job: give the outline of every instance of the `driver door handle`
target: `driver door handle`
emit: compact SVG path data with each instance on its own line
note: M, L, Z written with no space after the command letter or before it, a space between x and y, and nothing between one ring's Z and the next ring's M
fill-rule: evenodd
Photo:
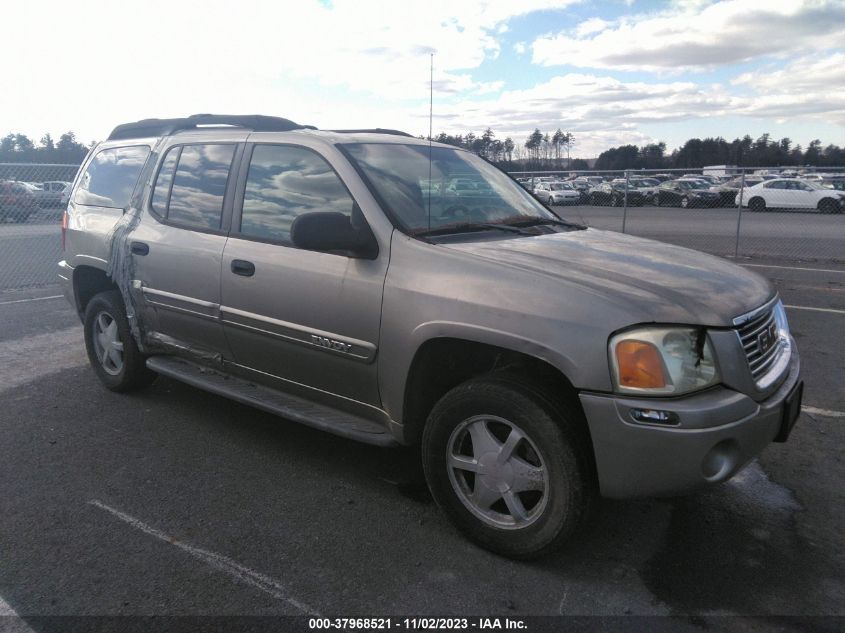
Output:
M235 274L247 277L255 275L255 265L251 262L245 260L233 259L230 265L231 271Z

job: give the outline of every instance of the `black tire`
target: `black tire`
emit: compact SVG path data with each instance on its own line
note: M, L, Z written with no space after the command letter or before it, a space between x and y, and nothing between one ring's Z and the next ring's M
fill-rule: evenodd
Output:
M435 500L460 531L483 548L511 558L526 559L540 556L559 548L588 517L597 495L591 447L580 407L569 405L563 406L537 388L506 374L490 374L462 384L450 391L436 404L427 421L422 438L422 460L427 483ZM543 492L517 492L525 511L534 516L523 526L499 526L477 516L467 500L471 492L462 497L458 490L468 482L452 484L457 472L466 478L464 471L447 467L453 436L461 437L462 429L477 416L494 416L515 426L529 439L520 441L515 452L522 449L537 458L546 475ZM507 436L507 426L495 420L490 423L506 429L498 441L502 444ZM505 509L505 498L500 498L490 506L490 511L497 507ZM473 494L479 484L472 474ZM498 516L507 516L509 506ZM475 455L474 441L470 448Z
M760 197L755 197L749 200L748 205L749 210L756 212L762 212L766 210L766 204L764 199Z
M660 197L657 193L653 197L653 202L654 206L659 207L661 206L661 202Z
M826 214L841 213L841 209L838 203L834 200L830 198L826 198L821 200L818 204L818 208L820 212Z
M86 308L83 322L86 349L92 368L106 388L115 392L126 392L149 386L158 375L147 368L145 356L139 350L131 334L122 296L118 290L110 290L95 295L89 302ZM106 315L106 320L111 319L116 325L116 337L122 345L122 363L120 368L113 366L114 373L107 370L99 355L95 340L95 322L102 315Z

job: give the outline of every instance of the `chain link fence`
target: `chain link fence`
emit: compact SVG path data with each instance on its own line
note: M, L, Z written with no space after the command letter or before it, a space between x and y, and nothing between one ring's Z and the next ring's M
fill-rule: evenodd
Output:
M56 263L62 258L61 241L61 220L70 187L78 169L78 165L56 164L0 163L0 291L50 285L56 282Z
M742 168L723 166L717 168L657 170L528 172L510 172L512 176L544 202L551 200L559 215L593 227L617 231L668 242L723 256L815 261L845 262L845 168L802 170L791 168Z
M544 202L551 200L556 211L562 216L591 226L660 240L724 256L845 263L845 168L804 171L770 168L738 168L725 166L700 170L667 170L512 172L512 176ZM78 165L0 163L0 291L46 286L56 283L56 262L62 259L60 221Z

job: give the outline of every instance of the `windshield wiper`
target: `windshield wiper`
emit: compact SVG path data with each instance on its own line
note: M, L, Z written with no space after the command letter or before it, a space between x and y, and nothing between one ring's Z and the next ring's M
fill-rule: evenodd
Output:
M504 222L498 226L508 226L518 228L523 228L544 225L552 225L563 226L572 229L580 229L585 228L584 226L571 222L558 219L546 218L528 218L523 220L515 219L502 221Z
M431 236L457 234L463 233L474 232L481 230L498 230L512 233L523 234L527 234L519 228L515 226L505 224L483 223L461 223L455 224L447 225L430 229L413 231L413 235L418 236Z

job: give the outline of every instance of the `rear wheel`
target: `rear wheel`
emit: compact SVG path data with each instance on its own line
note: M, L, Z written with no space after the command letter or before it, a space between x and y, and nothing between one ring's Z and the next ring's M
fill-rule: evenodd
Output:
M541 555L562 545L586 516L595 493L585 447L578 425L583 424L580 412L573 407L559 408L541 392L513 377L489 375L460 385L445 395L431 411L422 439L422 457L427 482L434 498L461 531L482 547L512 558L529 558Z
M821 200L818 204L818 208L821 213L841 213L841 209L838 203L834 200L830 198L826 198Z
M757 212L761 212L766 210L766 204L764 199L760 197L755 197L748 201L748 208L752 211Z
M122 297L119 291L112 290L97 294L89 302L86 308L84 319L84 331L86 350L93 369L105 386L112 391L121 392L135 390L151 384L157 375L146 367L145 358L139 350L131 333Z

